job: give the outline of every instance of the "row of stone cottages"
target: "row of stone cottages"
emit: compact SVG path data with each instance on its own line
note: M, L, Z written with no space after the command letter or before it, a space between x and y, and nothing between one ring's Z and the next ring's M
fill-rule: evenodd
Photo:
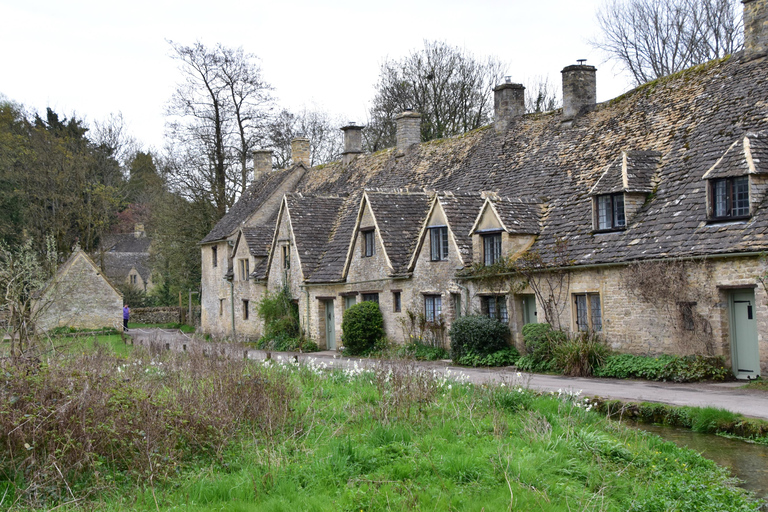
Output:
M371 300L379 303L389 338L401 342L410 335L410 317L420 317L446 328L458 315L477 311L508 323L520 347L522 325L548 318L566 329L599 331L617 351L648 354L697 353L724 355L740 378L754 377L768 370L768 302L759 277L766 271L760 255L768 249L767 185L768 179L768 61L766 57L766 0L745 1L745 51L644 85L613 100L596 105L596 68L582 63L562 69L564 108L543 114L524 114L523 86L508 82L496 87L493 124L456 138L419 143L420 114L406 111L397 118L397 147L372 154L361 153L361 126L346 126L343 160L321 167L308 167L308 140L294 140L292 167L272 171L270 152L254 153L254 183L202 242L202 330L220 336L259 336L262 326L254 308L266 290L277 291L286 284L299 307L303 330L324 349L338 348L343 311L356 301ZM525 255L539 255L546 266L565 265L567 272L536 273L534 288L503 275L490 279L474 279L485 267Z

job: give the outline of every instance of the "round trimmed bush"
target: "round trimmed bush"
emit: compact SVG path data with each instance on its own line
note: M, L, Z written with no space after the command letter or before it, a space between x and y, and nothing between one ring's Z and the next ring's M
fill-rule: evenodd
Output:
M364 301L352 306L344 312L342 324L342 342L346 353L350 355L365 355L376 349L385 336L383 325L383 317L378 304L370 301Z
M472 315L458 318L451 326L449 333L451 341L451 354L453 361L457 362L466 356L471 355L483 357L509 347L510 331L506 324L484 316Z

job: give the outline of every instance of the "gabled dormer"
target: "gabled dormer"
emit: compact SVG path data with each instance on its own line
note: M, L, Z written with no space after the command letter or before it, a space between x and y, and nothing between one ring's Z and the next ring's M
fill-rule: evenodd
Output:
M509 257L514 258L522 253L532 245L540 231L540 222L542 211L542 205L534 201L526 201L521 199L501 198L494 195L489 195L483 204L470 231L472 237L474 261L486 265L492 265L504 258Z
M706 183L707 218L711 222L717 222L749 219L753 215L755 206L762 200L768 181L768 137L765 132L759 133L748 133L742 138L734 142L709 170L702 176Z
M606 232L624 230L653 191L657 173L661 159L661 153L657 151L622 151L620 156L607 165L600 177L588 194L592 197L592 208L593 232Z

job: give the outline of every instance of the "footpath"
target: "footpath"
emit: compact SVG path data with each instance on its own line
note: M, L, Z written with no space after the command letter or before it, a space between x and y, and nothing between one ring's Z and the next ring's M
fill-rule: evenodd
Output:
M742 381L718 383L675 383L595 378L580 378L550 375L521 373L513 367L486 369L458 367L446 361L413 362L419 367L433 372L437 375L478 384L489 383L515 383L541 392L580 391L583 396L615 399L630 402L655 402L679 406L716 407L739 413L745 416L768 420L768 392L740 389L746 382ZM306 364L311 362L331 368L347 368L372 366L382 361L378 360L341 356L337 351L327 351L311 353L273 352L246 348L242 345L206 342L177 331L154 329L132 330L129 334L134 345L144 345L151 350L200 351L205 354L261 360L290 361Z

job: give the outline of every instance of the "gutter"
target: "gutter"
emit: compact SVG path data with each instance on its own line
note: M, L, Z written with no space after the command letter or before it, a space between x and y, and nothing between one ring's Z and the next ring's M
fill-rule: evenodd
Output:
M542 267L538 272L545 272L552 271L582 269L587 270L601 268L605 268L627 266L632 263L645 262L660 262L672 260L683 261L688 261L745 257L758 257L766 255L766 251L750 251L752 252L732 253L725 253L696 256L674 257L643 259L630 260L624 262L602 263L580 265L576 264L570 266L550 267ZM479 276L455 276L455 279L464 280L472 280L480 278ZM515 272L504 272L506 273L495 274L494 277L519 275Z
M376 279L356 281L351 282L343 281L339 281L323 283L306 283L299 286L304 289L312 287L321 287L333 285L347 285L362 284L374 282L396 281L409 279L412 276L394 276L392 277L382 278Z

